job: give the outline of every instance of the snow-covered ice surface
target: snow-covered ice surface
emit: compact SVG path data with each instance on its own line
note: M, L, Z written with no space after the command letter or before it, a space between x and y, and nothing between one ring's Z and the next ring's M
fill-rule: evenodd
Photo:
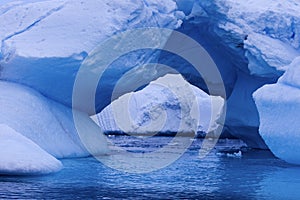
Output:
M147 87L140 91L122 96L107 107L98 115L100 126L106 131L121 131L127 133L139 133L137 134L155 133L162 132L160 133L192 132L207 132L211 131L217 127L216 121L218 118L222 110L224 101L221 97L211 97L207 94L194 86L188 84L181 76L175 75L167 75L149 84ZM131 119L129 121L125 119Z
M28 174L32 175L45 174L51 173L59 171L62 167L62 163L42 149L36 144L30 140L6 125L0 124L0 174L10 174L21 175Z
M171 0L161 1L157 0L153 1L127 0L122 1L116 0L107 0L99 1L95 0L85 1L63 0L56 0L52 1L42 1L31 3L24 2L19 4L13 2L0 8L0 18L1 24L0 31L1 49L0 58L1 72L0 79L17 82L32 87L48 97L69 106L72 106L72 91L75 77L79 67L86 56L92 50L100 43L117 33L129 29L147 27L161 27L174 29L180 26L181 22L180 17L184 15L176 9L176 3ZM102 108L109 103L100 98L98 104L103 104ZM108 79L104 87L109 87Z

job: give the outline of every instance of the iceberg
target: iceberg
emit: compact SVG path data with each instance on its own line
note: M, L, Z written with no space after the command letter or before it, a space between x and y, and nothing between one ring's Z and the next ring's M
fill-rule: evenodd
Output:
M78 115L81 119L82 126L86 126L86 138L80 138L75 127L72 117L72 112L71 108L66 107L42 96L41 94L27 87L13 83L0 81L0 123L10 128L1 128L0 132L3 136L5 140L3 141L1 136L1 144L6 145L5 141L8 141L11 131L13 136L16 135L21 135L24 137L16 136L16 145L18 145L22 148L26 148L27 144L30 144L28 148L38 149L38 147L48 154L56 158L84 157L90 155L90 151L96 154L103 154L107 152L107 145L103 136L100 128L91 120L87 114L78 111ZM7 158L1 156L0 158L1 166L7 167ZM36 170L34 164L31 172L30 164L25 169L30 173ZM82 141L89 145L88 152L82 142ZM4 146L3 152L10 151L12 147L6 150L7 146ZM23 140L27 142L21 146L18 143ZM41 165L46 167L46 162ZM28 157L30 152L25 152L29 154L24 157ZM39 156L40 152L36 155Z
M300 69L299 71L300 63L300 57L298 57L286 68L288 68L284 75L279 79L278 83L270 85L266 85L256 91L254 94L255 101L260 115L260 123L259 132L262 137L272 152L278 157L290 163L300 164L300 148L299 144L300 138L298 131L300 127L299 123L300 99Z
M47 174L59 171L62 167L62 163L42 149L36 144L30 140L6 125L0 124L0 146L1 150L0 155L0 174L28 175L34 175Z
M178 30L192 37L205 47L215 61L223 78L227 93L227 109L226 118L224 126L230 133L244 140L248 146L256 148L268 148L258 131L260 124L260 116L254 100L252 96L253 92L265 85L276 83L278 79L287 70L288 66L294 59L300 55L299 48L300 29L299 22L300 17L298 12L299 8L299 4L295 1L289 1L283 2L278 0L274 1L268 0L261 2L254 0L239 1L229 0L214 1L202 0L187 1L190 3L184 4L185 1L177 0L179 10L183 10L187 16ZM188 80L193 84L205 90L205 85L201 84L201 81L195 82Z
M208 0L120 0L86 1L60 0L46 1L32 0L10 2L0 1L0 38L1 42L0 63L0 96L1 108L0 123L6 125L30 140L51 155L58 158L88 156L90 151L102 153L106 151L106 143L100 129L88 116L92 114L84 103L75 106L82 126L89 131L83 139L77 134L74 125L71 107L74 82L80 67L95 47L119 33L129 30L152 27L176 30L192 38L205 48L217 66L223 80L219 82L197 74L190 63L176 55L151 49L132 52L114 61L101 79L96 92L95 105L98 114L104 109L103 114L99 114L103 129L118 129L109 111L114 105L127 99L121 96L129 92L134 100L130 101L132 115L136 118L135 124L147 127L152 99L167 113L181 120L175 99L166 91L158 86L146 83L139 88L133 88L132 84L145 77L136 78L130 73L120 93L112 98L112 93L122 76L137 66L153 63L160 63L174 68L190 83L210 95L220 96L225 99L226 112L219 114L225 117L225 122L215 120L224 130L245 141L249 147L264 149L270 148L276 156L292 163L300 163L295 157L298 151L296 119L290 119L298 113L298 98L299 79L297 71L300 43L300 4L295 0L285 1L275 0L247 0L243 1L227 0L214 1ZM153 70L145 67L135 71L140 75L147 75L149 79L164 76L167 72L159 68ZM177 130L175 120L167 122L171 125L160 130ZM209 98L197 90L196 96L201 95L199 106ZM200 124L205 131L210 127L200 116ZM140 131L135 126L125 127L126 131ZM166 46L175 41L171 36L164 41ZM225 85L226 95L218 90L219 85ZM176 41L175 47L183 46L186 41ZM82 140L90 143L88 151L82 144ZM215 88L210 92L206 82L211 83ZM283 143L294 148L279 146ZM283 90L287 96L279 96ZM98 144L91 138L97 137ZM193 120L187 116L187 122ZM113 101L117 101L105 109ZM190 131L190 126L184 127ZM136 92L144 88L144 91Z
M142 90L124 95L105 108L102 112L97 115L99 124L103 128L104 132L121 132L133 134L171 134L181 132L201 133L201 134L210 132L217 128L217 120L222 111L224 99L220 97L211 97L206 93L194 86L190 85L179 75L167 75L152 82ZM190 87L190 91L186 89Z

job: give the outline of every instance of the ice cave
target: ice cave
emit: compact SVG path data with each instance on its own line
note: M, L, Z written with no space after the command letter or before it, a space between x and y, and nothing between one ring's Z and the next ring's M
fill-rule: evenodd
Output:
M300 57L300 5L297 0L283 1L266 0L262 1L252 0L239 1L231 0L121 0L84 1L64 0L32 0L28 1L0 1L0 37L1 41L0 64L0 147L5 150L0 152L0 174L41 174L54 172L61 169L62 165L58 159L84 157L90 154L103 154L107 152L106 136L98 134L99 129L110 130L120 130L113 118L112 108L116 104L122 107L122 101L127 101L126 95L131 94L135 102L130 102L128 109L138 118L135 125L120 128L126 132L148 132L138 128L152 119L149 113L159 116L161 110L152 110L153 102L158 103L170 116L175 116L176 120L166 118L167 124L159 129L165 132L178 132L178 121L183 117L186 121L182 128L184 132L192 128L189 123L193 120L187 113L179 113L180 108L173 95L158 83L173 76L173 82L178 90L184 91L186 87L191 87L201 109L200 123L194 131L205 132L209 130L209 119L214 118L213 127L222 127L222 134L241 139L252 149L270 149L275 156L289 163L300 164L299 122L298 115L300 107L300 77L299 73ZM89 80L83 85L79 103L74 105L73 90L78 71L83 64L97 46L124 31L145 28L158 28L171 30L185 35L200 44L212 58L220 74L222 82L216 80L212 77L197 73L191 63L181 57L163 49L143 48L128 53L113 61L103 73L96 88L93 108L87 106L90 84ZM179 47L186 44L171 34L162 36L153 35L153 40L160 40L160 46L166 46L171 42ZM76 116L80 118L81 125L86 131L86 135L83 139L78 136L73 120L72 107L76 109ZM217 115L211 116L211 98L218 102L215 108ZM90 68L84 72L87 77L92 76L96 68ZM96 113L100 127L89 117ZM171 69L150 65L152 63L158 63ZM88 151L82 143L82 140L90 144ZM125 45L120 40L114 47ZM191 108L187 107L180 112L189 112ZM224 86L224 92L219 90L220 85ZM114 91L117 84L120 91ZM16 145L15 150L9 147ZM224 117L223 121L217 118Z

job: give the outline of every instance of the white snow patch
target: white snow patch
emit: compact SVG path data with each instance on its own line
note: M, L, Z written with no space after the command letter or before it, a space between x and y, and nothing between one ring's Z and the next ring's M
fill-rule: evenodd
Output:
M47 174L59 171L62 167L62 163L42 149L36 144L30 140L6 125L0 123L0 174L29 175Z

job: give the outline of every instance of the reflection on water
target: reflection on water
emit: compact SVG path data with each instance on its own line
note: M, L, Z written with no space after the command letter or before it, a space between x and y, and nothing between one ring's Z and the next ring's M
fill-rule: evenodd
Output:
M121 172L111 169L100 163L95 158L87 158L68 160L63 160L65 168L59 173L47 176L31 177L0 177L0 199L5 198L20 198L24 199L41 198L59 198L68 199L94 198L114 199L119 198L135 199L158 198L176 199L180 198L215 199L298 199L300 196L300 168L289 165L275 158L270 152L266 151L247 150L242 147L242 156L234 156L234 152L239 151L243 145L239 140L223 140L219 142L214 150L204 159L199 159L199 151L202 141L197 139L185 154L181 158L171 165L163 169L146 174L133 174ZM161 137L146 141L139 141L135 138L122 136L112 138L118 145L128 149L132 152L139 151L151 151L164 145L170 141L170 139Z
M260 183L260 187L261 189L260 193L264 195L264 197L273 196L278 198L276 199L299 199L300 197L300 172L299 167L289 167L291 168L277 169L279 170L270 171Z

